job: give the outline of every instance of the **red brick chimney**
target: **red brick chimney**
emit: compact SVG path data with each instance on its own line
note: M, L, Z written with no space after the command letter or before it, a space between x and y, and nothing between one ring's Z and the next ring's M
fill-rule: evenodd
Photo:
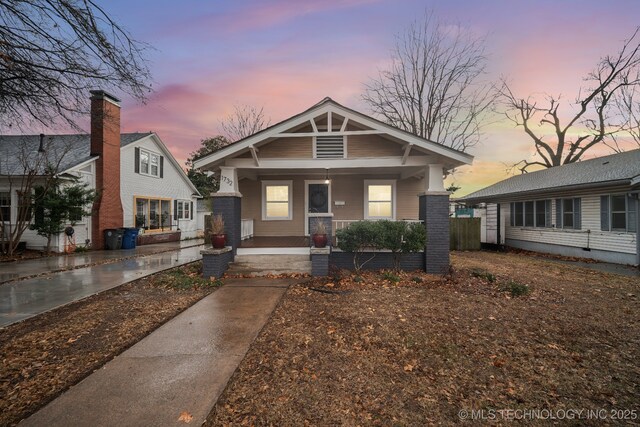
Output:
M92 249L104 249L104 229L119 228L123 226L123 210L121 201L120 184L120 100L102 90L93 90L91 94L91 156L99 156L96 162L96 190L98 194L98 198L93 207L94 211L92 219Z

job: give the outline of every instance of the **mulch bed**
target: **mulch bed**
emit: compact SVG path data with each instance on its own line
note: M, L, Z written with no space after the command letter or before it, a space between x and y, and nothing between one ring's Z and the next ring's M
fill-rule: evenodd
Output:
M201 263L197 262L153 275L118 287L7 327L0 330L0 425L13 425L31 414L160 326L214 290L221 283L201 279Z
M634 424L640 415L640 280L509 253L467 252L452 254L454 268L448 276L430 276L422 273L394 274L367 273L314 279L290 289L239 367L205 424L210 425L459 425L459 411L523 409L532 410L592 409L636 411ZM596 419L572 420L578 425L595 425L603 422ZM469 425L486 424L489 420L466 421ZM510 413L495 420L504 425Z

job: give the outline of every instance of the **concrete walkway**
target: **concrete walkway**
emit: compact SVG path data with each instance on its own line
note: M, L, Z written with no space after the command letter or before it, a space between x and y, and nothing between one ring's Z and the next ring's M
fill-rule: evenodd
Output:
M129 258L149 255L194 246L198 246L204 244L204 239L182 240L181 241L138 246L134 249L90 251L88 252L31 259L0 263L0 283L43 274L67 270L99 263L106 263L123 258Z
M190 425L201 426L235 370L291 283L294 279L257 279L228 279L225 285L164 325L23 422L20 426L185 426L178 419L183 411L193 416Z
M200 251L203 246L196 246L150 255L127 259L121 261L64 271L41 277L11 282L0 285L0 327L5 326L72 302L157 272L192 262L201 259Z

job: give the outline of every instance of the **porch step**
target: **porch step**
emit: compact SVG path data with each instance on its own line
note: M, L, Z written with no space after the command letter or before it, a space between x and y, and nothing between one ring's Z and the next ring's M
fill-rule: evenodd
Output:
M308 255L288 255L236 255L235 261L229 264L229 268L226 274L235 275L254 275L259 276L271 274L311 274L311 262Z

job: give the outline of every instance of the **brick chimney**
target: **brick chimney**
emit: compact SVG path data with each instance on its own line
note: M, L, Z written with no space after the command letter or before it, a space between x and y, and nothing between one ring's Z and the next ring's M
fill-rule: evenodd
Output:
M96 190L98 194L98 198L93 207L92 228L92 249L104 249L104 229L119 228L123 226L123 211L120 190L120 100L102 90L93 90L91 94L91 156L99 156L96 162Z

